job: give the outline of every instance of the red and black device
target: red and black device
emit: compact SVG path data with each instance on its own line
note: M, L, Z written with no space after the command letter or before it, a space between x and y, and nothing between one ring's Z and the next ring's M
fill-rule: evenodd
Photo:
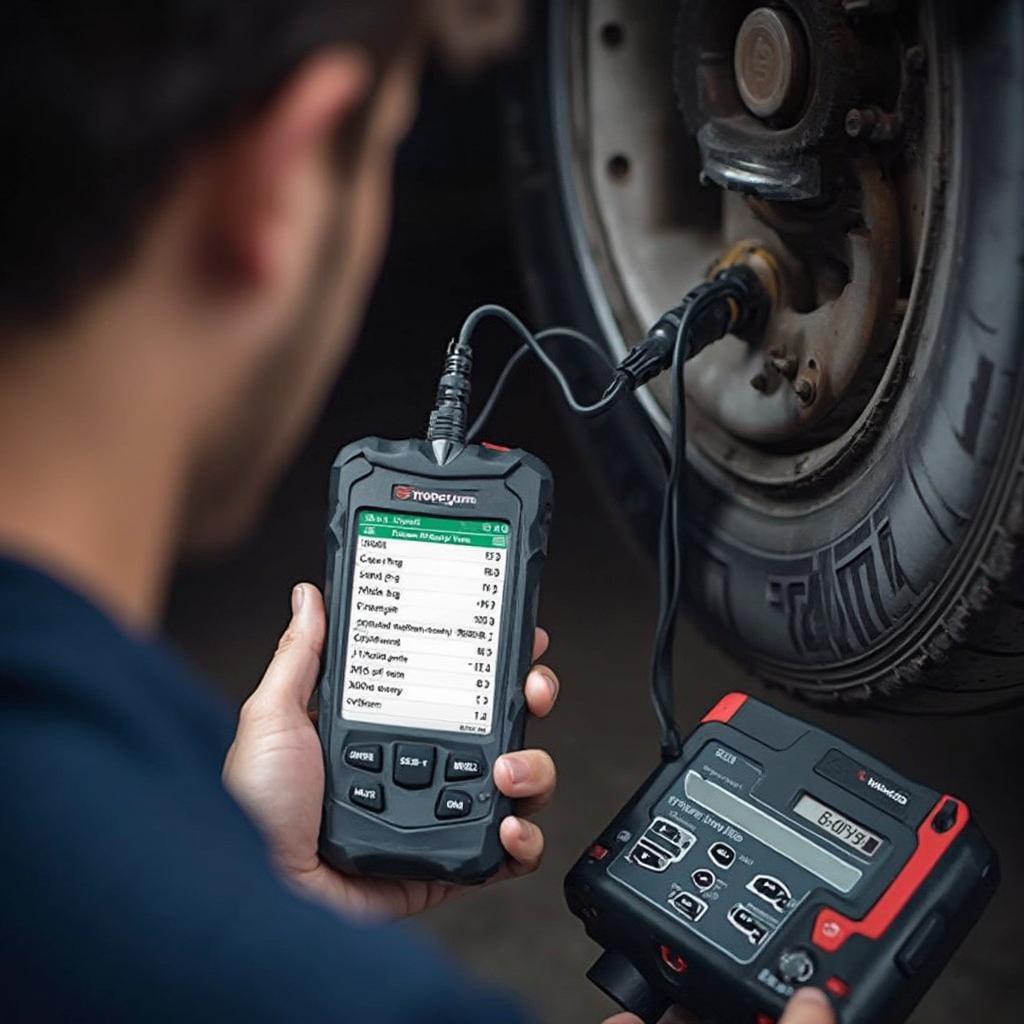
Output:
M912 781L835 736L738 692L724 696L683 743L680 757L663 762L573 867L564 883L568 904L604 951L587 976L617 1002L651 1024L673 1003L693 1012L705 1024L773 1024L796 988L811 984L828 992L841 1024L898 1024L906 1019L980 915L997 886L998 858L962 801Z

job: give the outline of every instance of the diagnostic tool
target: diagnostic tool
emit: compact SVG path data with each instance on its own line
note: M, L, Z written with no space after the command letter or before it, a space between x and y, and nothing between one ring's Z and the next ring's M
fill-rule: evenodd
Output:
M552 508L552 480L542 461L524 452L474 445L444 446L441 462L430 440L390 441L370 438L345 447L332 468L327 577L328 642L320 691L319 727L325 752L327 776L321 854L341 869L375 875L477 882L494 872L504 859L497 828L512 806L494 787L489 774L497 756L523 745L525 710L523 683L531 661L540 577Z
M587 975L610 996L648 1022L655 1022L671 1004L682 1005L707 1024L766 1024L780 1017L787 999L802 985L815 985L829 994L841 1024L896 1024L905 1020L985 907L998 882L997 858L961 800L921 786L834 736L737 692L724 697L685 741L679 757L662 763L574 866L565 883L568 904L605 952Z

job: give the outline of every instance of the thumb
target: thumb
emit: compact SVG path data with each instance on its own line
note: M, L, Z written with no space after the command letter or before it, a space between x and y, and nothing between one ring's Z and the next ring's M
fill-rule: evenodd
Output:
M272 704L297 706L305 713L317 681L326 628L323 598L316 587L307 583L300 583L293 588L291 596L292 617L278 644L274 655L254 695L258 701Z
M814 988L805 988L797 991L789 1002L779 1024L834 1024L835 1018L830 1001L824 993Z

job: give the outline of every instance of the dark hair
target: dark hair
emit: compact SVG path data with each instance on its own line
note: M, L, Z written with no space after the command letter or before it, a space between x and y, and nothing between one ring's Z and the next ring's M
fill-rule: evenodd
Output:
M368 50L379 68L413 31L414 0L7 0L0 16L0 329L52 319L67 311L85 293L124 264L146 220L188 155L259 108L306 54L342 41Z

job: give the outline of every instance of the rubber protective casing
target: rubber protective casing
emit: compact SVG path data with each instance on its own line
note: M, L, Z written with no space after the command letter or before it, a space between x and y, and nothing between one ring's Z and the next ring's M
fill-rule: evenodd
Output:
M777 1021L794 989L808 983L827 991L840 1024L898 1024L904 1022L980 915L998 884L998 860L963 802L913 782L840 739L738 692L723 698L685 742L682 758L659 766L569 872L564 885L568 905L605 952L588 975L606 993L651 1023L672 1004L683 1006L705 1024L740 1024ZM741 903L759 909L742 872L761 871L772 851L755 846L757 837L733 828L729 842L739 854L727 871L710 864L709 836L724 823L687 800L693 765L701 765L704 777L717 779L723 792L735 784L736 769L719 758L722 751L757 780L743 798L823 848L855 860L838 842L830 844L792 812L795 802L806 792L885 840L873 860L860 857L863 874L845 896L817 880L805 886L763 941L748 946L742 964L700 933L728 921L728 907ZM659 819L697 837L677 861L645 872L622 863ZM695 923L686 923L668 910L674 891L693 888L699 868L717 871L716 889L698 893L706 907ZM781 957L795 954L808 959L812 974L790 984L782 978ZM852 772L838 784L829 774L834 765L852 765ZM777 857L770 874L786 879L784 861ZM742 864L746 846L751 847L747 868ZM627 883L644 874L638 889ZM891 794L879 792L878 780Z
M512 811L512 802L494 789L489 772L499 754L523 747L526 711L523 684L531 663L541 572L546 555L553 491L551 472L539 459L523 451L469 445L440 466L428 441L367 438L344 447L333 464L330 481L325 595L328 615L328 636L319 691L318 725L325 758L326 782L320 849L325 861L345 872L387 877L441 880L465 884L483 881L496 871L506 857L498 833L501 820ZM511 525L498 652L491 734L485 737L347 721L340 713L356 515L363 507L415 515L502 519ZM467 819L443 822L432 819L434 801L444 787L443 772L435 770L433 784L427 791L407 792L390 785L391 750L397 741L428 743L453 753L468 748L481 752L489 770L484 778L458 787L473 795L473 812ZM383 745L383 772L377 777L389 789L384 815L355 806L346 800L351 783L368 778L343 762L344 747L353 742ZM438 504L392 498L394 486L403 484L429 491L448 489L474 492L475 506L450 508Z

